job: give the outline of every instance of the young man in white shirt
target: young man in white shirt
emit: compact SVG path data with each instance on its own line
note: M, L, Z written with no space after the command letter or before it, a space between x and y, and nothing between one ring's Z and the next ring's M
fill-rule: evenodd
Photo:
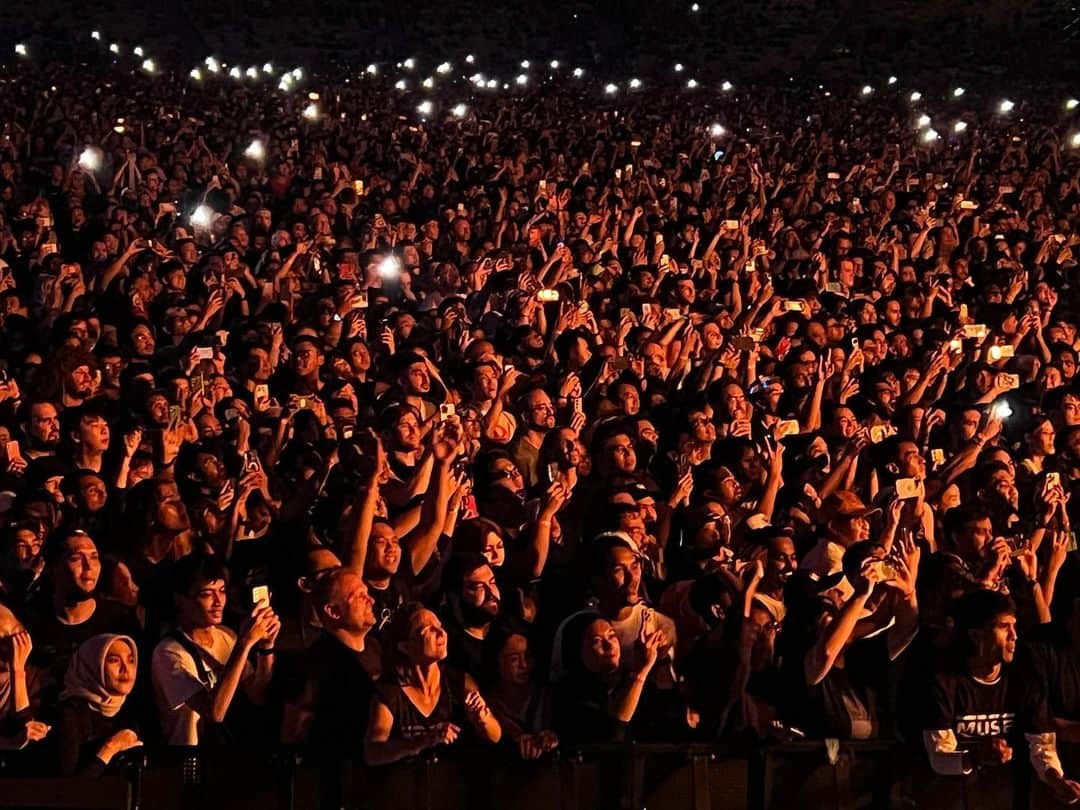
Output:
M253 703L260 704L265 697L274 666L273 647L281 627L280 621L268 604L260 602L254 608L237 633L221 624L226 603L227 571L221 558L194 554L179 561L175 567L174 596L177 604L178 630L161 641L155 649L152 661L152 676L164 742L173 745L198 745L209 724L224 723L239 686ZM254 652L254 662L248 660Z

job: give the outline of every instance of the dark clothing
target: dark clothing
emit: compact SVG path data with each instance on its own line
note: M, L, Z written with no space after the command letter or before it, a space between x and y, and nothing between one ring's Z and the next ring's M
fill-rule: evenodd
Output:
M96 777L118 762L119 757L114 757L108 766L97 755L101 747L108 739L121 730L130 729L138 733L137 717L128 700L118 714L110 718L96 711L84 699L70 698L59 703L55 725L48 738L54 747L60 775L75 775L87 777Z
M412 593L403 575L399 573L391 577L386 588L380 589L373 587L369 582L367 585L369 594L373 600L373 611L376 621L373 633L382 633L389 625L397 611L411 599Z
M890 663L886 635L883 633L874 638L857 642L847 649L843 667L834 665L822 681L809 689L813 715L807 730L815 737L832 737L844 739L870 739L889 734L891 727L888 718L889 702L887 698Z
M372 695L376 694L374 682L362 665L360 654L352 651L330 635L324 635L309 650L308 657L310 662L309 681L314 691L313 702L313 719L309 739L311 744L320 748L346 753L348 749L361 747L367 727Z
M469 727L465 721L464 698L464 673L442 663L440 667L440 695L430 714L424 715L408 696L394 674L377 685L378 697L387 707L394 719L389 740L414 740L422 737L441 723L455 723L465 732Z
M614 679L603 679L598 676L586 673L576 676L568 677L556 685L553 694L553 724L561 742L566 745L573 744L624 742L628 736L629 724L614 717L611 711L612 697L619 687L624 685L625 676L619 672Z

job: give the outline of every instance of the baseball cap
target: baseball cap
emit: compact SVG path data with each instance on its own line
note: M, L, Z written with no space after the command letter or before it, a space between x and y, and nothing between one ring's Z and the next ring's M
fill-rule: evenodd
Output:
M840 490L831 494L823 501L820 512L822 523L828 523L837 518L848 519L859 517L868 517L881 512L881 508L868 507L857 494L849 490Z

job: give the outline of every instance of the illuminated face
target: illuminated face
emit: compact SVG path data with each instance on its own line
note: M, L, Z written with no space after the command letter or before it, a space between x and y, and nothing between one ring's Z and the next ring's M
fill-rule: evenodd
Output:
M136 653L132 646L126 641L118 639L108 647L104 659L103 682L107 691L114 696L127 696L134 688L136 669Z

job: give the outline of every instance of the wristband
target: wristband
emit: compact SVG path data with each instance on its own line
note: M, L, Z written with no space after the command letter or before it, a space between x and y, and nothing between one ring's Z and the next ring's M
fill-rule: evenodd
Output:
M253 651L255 655L262 656L269 656L274 654L275 650L274 648L268 648L256 647Z

